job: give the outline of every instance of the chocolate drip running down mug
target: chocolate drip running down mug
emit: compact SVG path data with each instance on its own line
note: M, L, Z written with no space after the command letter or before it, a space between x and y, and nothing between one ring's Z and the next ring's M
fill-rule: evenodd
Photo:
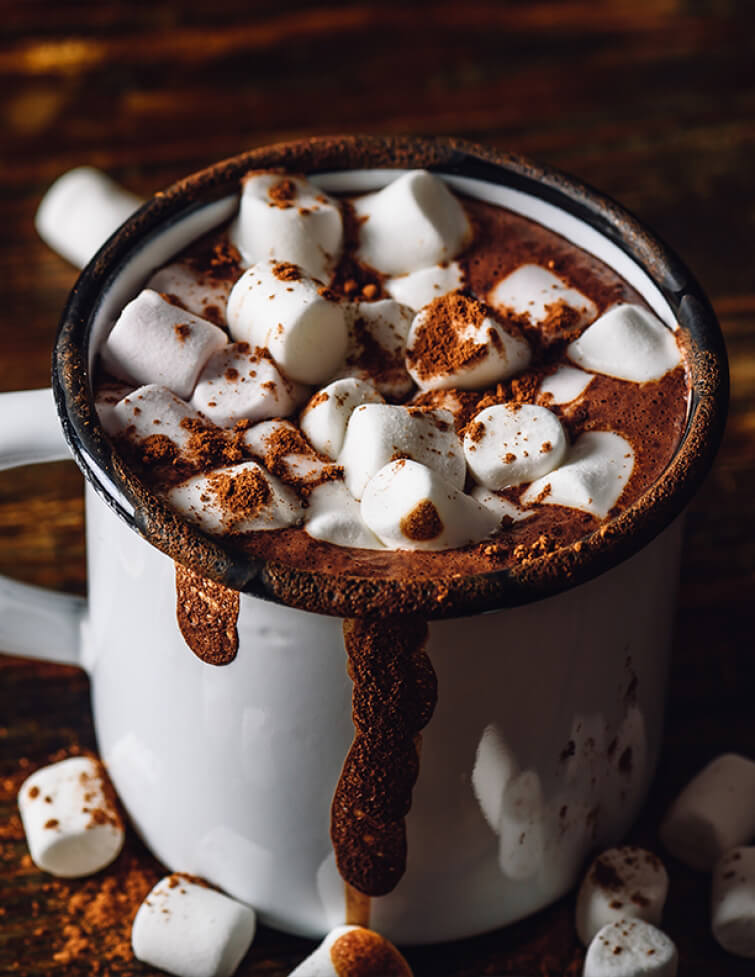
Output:
M722 435L728 393L725 351L715 316L693 277L670 251L618 205L567 176L510 155L450 140L345 138L305 140L247 152L183 180L149 201L111 237L80 276L63 316L54 352L52 391L4 394L0 399L0 465L8 467L72 455L85 475L89 595L86 601L0 579L0 644L9 652L80 664L90 675L98 748L133 825L169 869L198 874L256 908L265 923L300 935L319 936L354 910L337 869L330 836L331 802L354 736L351 681L346 669L343 618L390 618L391 628L430 621L426 651L437 677L438 705L423 732L419 773L406 822L407 870L392 891L369 902L369 924L398 943L433 942L470 936L512 922L552 902L572 886L590 849L618 841L637 817L659 754L683 510L709 468ZM326 190L354 193L379 188L405 168L431 168L456 190L534 219L605 262L634 287L668 328L680 330L692 388L683 441L662 477L634 504L578 544L499 572L446 579L337 578L241 556L182 520L133 476L115 453L95 414L91 385L94 353L114 319L155 268L235 213L239 178L250 168L307 173ZM189 652L176 620L176 564L238 592L238 655L222 668L205 663Z

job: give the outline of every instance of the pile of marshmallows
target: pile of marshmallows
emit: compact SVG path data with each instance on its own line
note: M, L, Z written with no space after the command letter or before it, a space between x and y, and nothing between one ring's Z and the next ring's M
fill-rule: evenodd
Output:
M107 370L129 386L99 398L97 408L108 434L128 432L139 440L160 432L183 450L189 437L185 419L203 419L225 428L251 421L243 437L250 454L262 458L283 429L305 435L284 460L290 479L280 479L252 460L215 470L230 479L250 469L267 480L267 499L251 515L225 512L204 472L169 492L171 505L208 531L220 534L303 525L311 537L350 547L441 550L478 542L498 530L502 516L517 519L532 514L501 497L501 489L531 483L520 499L525 508L536 501L573 507L604 517L619 497L635 465L632 445L614 432L588 432L570 446L557 415L544 406L501 404L480 412L462 442L450 411L397 405L415 391L482 390L525 369L532 356L526 339L504 319L507 313L527 317L536 326L558 302L576 310L585 331L567 350L573 366L563 366L544 380L539 391L548 403L567 403L582 395L597 372L638 383L659 378L681 361L673 333L642 306L617 304L598 317L594 303L543 266L523 265L495 285L483 306L457 291L463 284L462 270L454 259L471 241L472 228L460 203L439 178L422 170L403 174L381 190L353 200L359 223L358 259L383 275L390 300L342 301L327 289L343 250L343 219L338 203L305 178L252 172L246 179L231 236L247 268L229 291L219 283L207 286L185 261L164 266L123 310L100 352ZM450 292L458 297L453 327L460 344L471 340L478 354L464 366L439 369L422 357L439 301ZM208 297L224 307L230 336L201 315ZM379 348L386 368L371 372L363 365L365 348ZM307 507L292 487L309 482ZM323 477L335 463L343 469L343 480ZM286 419L301 409L298 428ZM465 493L469 473L475 487Z

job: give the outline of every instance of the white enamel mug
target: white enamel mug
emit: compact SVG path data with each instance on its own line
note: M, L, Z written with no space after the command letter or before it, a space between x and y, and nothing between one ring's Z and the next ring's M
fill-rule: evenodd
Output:
M8 652L78 663L90 673L98 748L135 829L169 869L203 876L256 909L265 923L293 933L317 937L345 919L345 900L329 837L331 799L354 734L340 616L392 614L393 590L371 580L322 599L322 613L311 612L313 575L240 559L176 518L123 468L96 421L90 385L93 356L120 307L136 293L153 270L199 236L233 216L238 178L249 168L272 167L308 172L326 189L350 192L384 186L401 167L431 165L455 188L538 220L619 270L669 327L683 329L693 385L685 441L660 482L641 501L555 564L544 562L448 587L448 580L417 584L403 607L432 619L427 650L438 678L438 706L423 734L420 769L407 822L408 866L394 891L371 902L371 924L395 942L409 944L462 938L504 925L544 907L570 889L591 850L618 841L637 817L659 754L678 565L682 510L712 462L722 431L727 395L725 356L715 319L697 285L679 261L619 207L570 179L513 157L448 141L343 139L310 141L254 151L195 175L146 204L100 251L80 277L63 318L54 360L56 411L49 390L0 396L0 466L63 458L69 446L86 477L88 601L0 580L0 646ZM187 647L176 622L175 559L240 591L237 658L221 668L201 662Z

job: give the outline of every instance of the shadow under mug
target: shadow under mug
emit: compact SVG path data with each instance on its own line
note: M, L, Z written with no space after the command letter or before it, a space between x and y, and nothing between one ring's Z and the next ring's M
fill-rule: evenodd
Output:
M0 395L0 467L74 456L85 476L89 593L87 601L0 579L0 644L6 651L79 664L90 673L98 748L132 823L154 853L172 870L199 874L255 908L264 922L293 933L317 937L344 920L346 899L329 838L331 799L354 734L341 619L414 613L430 620L427 650L438 679L438 707L423 733L420 769L407 822L407 870L391 894L371 900L371 925L398 943L436 942L485 932L532 913L569 890L590 850L622 838L644 800L659 752L684 507L710 467L722 434L728 394L725 350L715 317L698 285L677 257L619 206L571 178L511 155L455 141L347 137L308 140L253 150L187 178L150 200L113 235L83 272L71 295L58 332L53 364L53 393L36 391ZM576 546L504 571L455 579L328 580L309 570L239 556L178 517L127 470L99 426L91 390L93 355L123 305L141 288L151 272L199 236L228 220L238 207L238 180L250 168L306 172L327 191L357 192L382 187L403 168L432 168L455 190L503 206L544 224L616 269L639 292L667 327L680 330L692 384L684 440L664 474L635 504ZM238 656L224 667L209 666L190 653L176 623L175 561L240 592Z

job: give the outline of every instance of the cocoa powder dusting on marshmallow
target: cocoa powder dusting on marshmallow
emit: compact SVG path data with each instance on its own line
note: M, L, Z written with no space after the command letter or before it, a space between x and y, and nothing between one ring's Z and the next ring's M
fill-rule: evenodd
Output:
M443 530L443 524L435 506L430 500L424 499L417 504L412 511L402 518L400 522L400 530L406 538L415 541L427 541L437 538Z
M360 928L343 933L333 944L330 950L331 959L337 977L411 977L412 973L406 960L392 944L379 934L371 930Z
M187 323L174 325L174 331L179 342L184 343L191 333L191 326Z
M230 663L236 656L238 649L237 623L239 611L239 593L203 577L183 565L175 563L177 624L186 642L196 656L206 663L218 666Z
M278 280L286 282L292 282L301 280L302 276L301 271L297 265L289 262L278 262L272 266L272 273Z
M297 196L297 188L295 183L292 179L284 178L269 186L268 195L270 201L275 205L283 209L290 207Z
M423 308L423 323L416 330L412 349L407 351L407 359L419 376L423 379L456 372L470 366L487 355L487 346L461 337L467 326L478 327L491 312L483 303L460 292L453 292L435 299Z
M272 496L266 476L258 469L247 468L235 474L219 472L210 473L207 480L208 487L214 494L223 511L237 519L253 519Z

